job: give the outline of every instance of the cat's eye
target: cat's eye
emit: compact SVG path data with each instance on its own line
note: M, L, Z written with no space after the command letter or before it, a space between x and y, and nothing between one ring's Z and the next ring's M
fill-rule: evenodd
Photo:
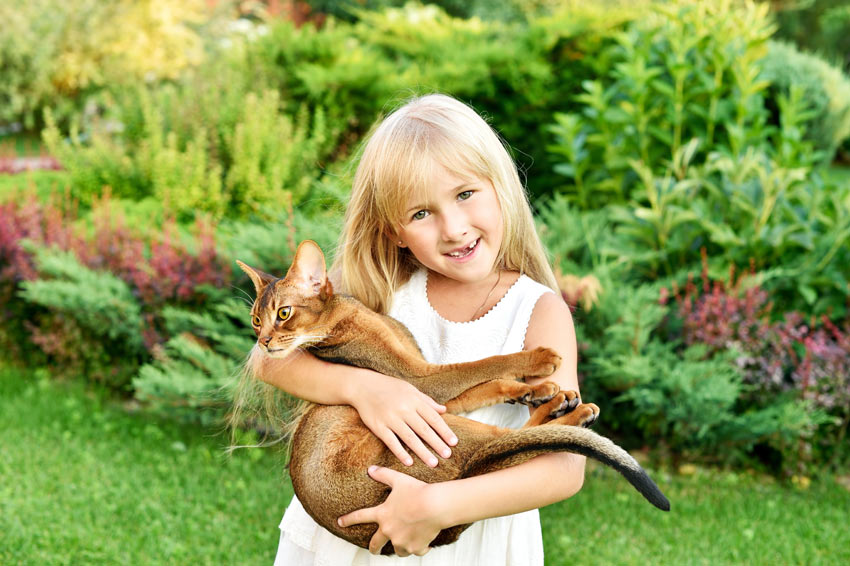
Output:
M286 320L290 317L291 313L291 306L287 306L285 307L281 307L278 311L278 319L282 321Z
M252 318L252 324L254 327L258 327L261 325L261 321L259 316L255 315L253 315Z

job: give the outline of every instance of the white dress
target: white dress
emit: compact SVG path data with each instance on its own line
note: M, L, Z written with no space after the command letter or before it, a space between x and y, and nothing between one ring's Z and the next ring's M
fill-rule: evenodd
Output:
M477 522L464 531L456 543L431 549L424 557L376 556L335 536L314 522L294 496L280 524L281 536L275 566L520 566L543 565L542 534L537 510ZM412 333L428 362L444 364L472 361L494 355L513 353L523 349L527 327L534 307L541 295L552 290L523 275L519 277L496 305L482 317L469 322L459 323L443 319L429 304L426 291L427 271L419 270L394 295L389 315L403 323ZM519 428L529 417L528 409L521 405L502 404L469 412L466 417L502 427Z

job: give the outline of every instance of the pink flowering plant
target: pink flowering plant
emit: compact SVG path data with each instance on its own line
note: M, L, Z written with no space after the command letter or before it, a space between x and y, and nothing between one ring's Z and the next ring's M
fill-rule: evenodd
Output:
M830 418L823 419L810 438L801 438L794 444L796 467L802 467L811 457L810 451L818 450L833 463L848 456L844 443L850 417L850 318L838 323L825 316L809 317L795 311L773 316L774 306L767 291L754 282L757 278L752 271L736 278L734 268L725 282L710 279L705 266L702 275L702 284L697 286L691 277L683 289L673 287L677 315L681 321L682 339L686 345L701 344L707 346L709 356L734 351L734 364L739 369L748 388L747 399L755 405L765 406L783 397L799 399ZM665 289L662 293L661 303L669 301L670 293Z

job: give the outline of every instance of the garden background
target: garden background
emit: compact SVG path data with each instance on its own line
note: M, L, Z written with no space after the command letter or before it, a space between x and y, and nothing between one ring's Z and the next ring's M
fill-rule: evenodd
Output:
M481 111L507 141L528 187L540 230L577 324L582 395L603 407L597 430L614 438L642 461L673 502L670 515L654 511L615 474L593 465L579 496L543 510L547 565L594 559L613 564L845 564L850 562L850 439L850 24L850 3L823 0L578 2L547 0L445 0L425 5L394 1L36 0L0 5L0 342L4 354L0 368L0 519L2 564L269 564L276 548L278 520L291 494L281 449L249 449L223 454L231 439L222 424L239 366L253 343L248 316L252 285L234 266L235 259L283 274L300 239L315 239L332 256L360 141L375 121L411 95L438 91L452 94ZM237 433L242 444L260 440L264 426Z

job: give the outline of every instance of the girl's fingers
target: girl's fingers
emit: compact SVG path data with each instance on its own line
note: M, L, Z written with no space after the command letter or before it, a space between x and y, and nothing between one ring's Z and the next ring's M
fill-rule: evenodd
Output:
M418 457L427 465L434 468L438 463L437 458L429 451L416 433L406 424L401 431L395 431L400 440L405 445Z
M420 413L420 415L430 427L433 430L437 433L448 446L453 446L457 444L458 440L456 436L446 423L441 415L432 413L424 412L424 414Z
M357 510L338 518L337 522L340 527L347 527L353 525L369 523L377 523L376 511L377 507L371 507Z
M376 435L387 447L405 466L413 466L413 460L401 443L399 439L393 431L387 428L384 433L380 435Z
M369 551L371 554L378 555L389 540L381 531L379 528L375 534L370 541L369 547ZM403 556L397 552L396 552L399 556ZM404 556L408 556L406 553Z
M423 395L429 405L436 411L441 414L446 412L446 406L438 403L429 396L424 394Z
M382 483L392 488L395 487L396 481L407 479L410 477L405 474L387 467L376 466L372 465L367 470L368 475L374 480Z
M426 421L424 415L423 418L415 427L415 432L425 444L445 458L451 457L451 450L430 424ZM438 415L437 420L442 420Z

